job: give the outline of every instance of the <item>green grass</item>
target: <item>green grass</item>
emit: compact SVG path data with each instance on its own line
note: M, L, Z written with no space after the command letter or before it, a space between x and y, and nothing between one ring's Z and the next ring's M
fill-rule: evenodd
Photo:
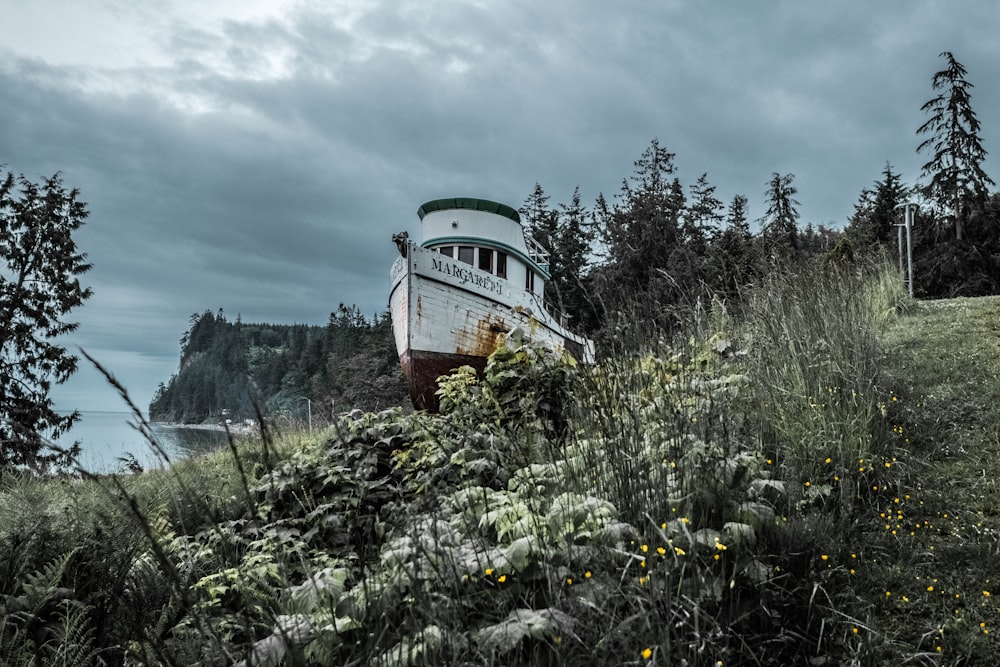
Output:
M865 628L857 637L857 652L870 660L890 656L897 661L908 659L943 665L993 664L998 648L994 633L1000 630L1000 616L993 594L1000 591L1000 504L997 461L1000 454L1000 297L922 302L894 322L884 337L887 421L893 426L893 445L902 471L891 493L878 494L876 505L858 518L857 551L863 555L850 565L856 570L851 584Z

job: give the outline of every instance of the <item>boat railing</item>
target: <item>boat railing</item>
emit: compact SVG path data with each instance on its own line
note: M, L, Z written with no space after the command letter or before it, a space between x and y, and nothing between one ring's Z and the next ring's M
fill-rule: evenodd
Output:
M528 249L529 257L540 266L547 271L549 266L550 254L533 236L525 232L524 236L526 245Z

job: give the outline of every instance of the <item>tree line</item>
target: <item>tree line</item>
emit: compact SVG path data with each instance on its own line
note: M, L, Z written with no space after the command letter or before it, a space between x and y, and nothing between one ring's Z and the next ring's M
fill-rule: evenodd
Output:
M919 177L926 180L908 185L887 161L871 187L863 188L843 229L801 222L794 174L773 172L763 185L764 215L751 222L747 216L749 197L740 193L723 202L705 172L686 188L677 174L676 156L654 138L610 201L602 192L589 210L581 203L578 187L567 204L552 206L542 186L537 183L519 210L527 230L551 252L549 307L569 317L576 327L606 343L613 342L620 320L635 321L635 314L670 333L704 298L721 298L737 304L741 293L770 271L793 270L803 262L826 261L846 262L897 254L897 228L903 221L902 205L910 201L919 204L912 228L915 296L927 298L1000 294L1000 194L987 189L995 184L982 168L987 153L979 136L981 127L972 106L967 71L950 52L943 52L946 67L932 76L933 98L921 107L930 117L916 131L923 138L916 150L928 157Z
M152 420L192 423L229 419L238 420L262 416L305 423L309 416L324 421L337 412L353 409L375 410L402 404L407 395L395 349L389 316L386 312L368 320L355 305L340 304L330 315L326 325L244 323L239 316L230 322L222 310L191 315L189 328L182 338L179 370L165 383L160 383L148 408Z

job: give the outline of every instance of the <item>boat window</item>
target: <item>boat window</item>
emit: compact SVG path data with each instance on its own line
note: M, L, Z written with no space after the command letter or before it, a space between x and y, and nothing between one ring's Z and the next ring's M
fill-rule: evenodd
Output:
M528 292L534 292L535 278L534 272L529 269L526 275L526 288Z
M470 246L458 246L458 261L466 263L472 265L474 262L474 248Z
M496 254L496 265L495 274L500 277L505 279L507 276L507 254L503 252L497 251Z
M454 246L440 246L437 250L442 254L450 257L454 257Z
M489 249L481 248L479 249L478 268L491 273L493 269L492 264L493 251Z

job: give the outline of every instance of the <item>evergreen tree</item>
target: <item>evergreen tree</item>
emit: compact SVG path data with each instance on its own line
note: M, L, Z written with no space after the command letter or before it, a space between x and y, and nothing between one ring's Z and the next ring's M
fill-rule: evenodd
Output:
M593 232L589 223L589 213L582 204L578 185L574 190L569 204L560 204L559 223L553 256L558 256L558 272L553 274L552 278L561 312L569 314L587 329L595 324L596 311L589 294L589 256L592 246Z
M800 205L798 201L794 199L797 189L792 183L794 179L794 174L781 175L774 171L768 183L765 197L768 207L762 219L762 229L761 236L767 251L773 256L785 256L795 253L799 247L797 224L799 214L796 207Z
M726 218L726 228L713 239L709 252L708 269L710 283L716 291L733 298L738 294L740 287L750 281L755 274L755 262L754 241L747 218L748 200L746 196L738 194L733 197L728 208Z
M683 244L681 225L685 202L683 189L678 180L670 178L674 172L674 156L655 139L634 164L634 173L631 181L624 179L616 204L609 205L603 196L599 197L595 209L595 221L606 252L606 258L598 273L598 290L604 305L612 311L628 307L638 307L652 320L668 328L676 324L680 313L693 298L693 293L702 276L691 273L689 251Z
M45 454L46 437L54 439L66 432L79 418L77 411L65 416L56 412L49 393L53 383L59 384L68 379L77 368L77 358L56 342L58 337L76 330L78 324L65 321L66 316L91 296L91 290L82 286L78 278L92 267L78 250L73 235L83 224L89 213L77 189L67 190L57 174L37 184L24 177L9 174L0 177L0 476L7 468L68 463L79 450L75 447L64 453Z
M716 187L709 184L707 178L707 173L703 173L690 188L690 196L684 220L684 228L685 240L703 247L706 240L715 236L719 231L719 226L723 220L724 203L715 196Z
M875 246L889 246L894 244L896 235L894 227L899 222L900 212L896 207L906 201L910 191L902 181L900 175L893 172L892 165L887 162L882 172L882 179L875 181L873 187L863 189L848 224L847 232L853 245L858 248L871 248Z
M963 240L965 221L975 209L983 204L987 196L987 185L994 185L993 181L981 168L987 154L979 136L980 124L971 106L970 90L973 86L966 78L967 70L956 60L951 52L944 51L939 55L946 59L947 67L933 75L932 86L938 94L922 106L922 110L932 115L916 132L929 135L917 148L918 153L928 149L932 150L932 157L922 167L922 176L930 176L931 180L924 188L925 195L945 210L952 210L956 239Z

